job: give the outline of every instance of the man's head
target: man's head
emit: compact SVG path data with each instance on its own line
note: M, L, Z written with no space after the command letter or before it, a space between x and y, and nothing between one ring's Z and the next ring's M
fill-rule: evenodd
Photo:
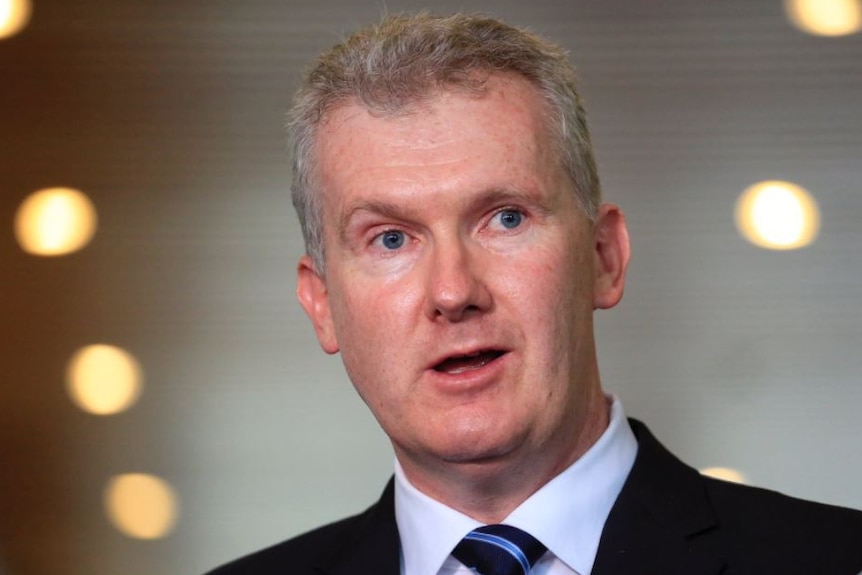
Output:
M326 248L322 238L319 185L314 176L316 135L321 124L334 109L349 103L359 103L377 116L407 114L441 91L481 91L489 74L510 72L523 77L533 85L543 100L544 126L585 213L593 219L600 202L600 186L582 104L576 88L575 73L562 49L533 34L489 18L467 15L441 17L422 14L411 17L398 16L385 19L381 24L361 30L320 56L309 70L290 114L289 129L293 162L293 201L301 222L307 251L322 274Z
M349 377L390 438L407 475L421 490L466 512L474 496L457 502L451 490L482 482L482 493L504 510L511 501L493 497L493 491L532 491L585 451L605 426L608 415L596 367L592 319L594 309L614 306L621 297L629 249L623 216L614 205L596 205L598 189L581 110L571 84L570 110L553 115L546 90L529 75L505 66L514 55L492 69L472 66L476 58L465 58L447 72L446 81L435 77L437 67L427 70L424 85L404 82L398 65L367 78L363 90L305 110L316 119L298 160L312 194L298 202L310 240L326 246L326 253L300 259L297 294L326 353L340 352ZM375 61L387 60L377 52L396 51L411 77L422 78L420 64L431 53L469 46L479 51L482 37L494 36L501 50L514 45L541 45L533 37L495 22L461 17L441 21L422 16L415 21L397 20L348 40L347 45L366 42L386 28L399 35L436 28L436 44L382 40L371 50ZM571 156L586 162L588 174L574 173L549 118L580 118L579 146ZM451 30L458 39L469 29L475 40L442 40L441 29ZM547 51L559 68L561 53ZM325 60L348 49L336 47ZM419 51L413 59L406 47Z

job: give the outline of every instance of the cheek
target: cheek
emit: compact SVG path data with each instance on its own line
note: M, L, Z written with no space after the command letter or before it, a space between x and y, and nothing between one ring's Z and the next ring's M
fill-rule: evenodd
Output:
M514 261L510 273L501 275L500 284L504 296L510 300L508 306L516 316L537 361L542 363L544 369L554 369L564 364L563 359L575 350L591 325L592 306L591 285L591 269L585 250L572 247L570 251L552 250L531 253L530 257Z
M501 296L514 301L518 314L524 316L523 321L531 323L543 321L554 321L559 319L561 310L571 302L573 286L572 262L559 251L547 250L534 250L521 257L509 260L496 275Z
M342 359L349 376L366 402L379 404L383 394L394 391L400 382L405 380L410 358L416 356L417 334L413 333L418 324L416 292L403 285L361 281L354 277L348 287L333 295L333 317L336 333L341 349Z

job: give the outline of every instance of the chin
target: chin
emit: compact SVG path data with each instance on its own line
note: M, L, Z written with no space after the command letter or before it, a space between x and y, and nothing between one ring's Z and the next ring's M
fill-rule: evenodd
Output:
M469 463L482 464L491 464L502 460L515 451L523 444L524 434L508 433L502 433L498 426L489 429L481 430L474 429L451 436L446 443L438 452L439 459L448 463L465 464Z

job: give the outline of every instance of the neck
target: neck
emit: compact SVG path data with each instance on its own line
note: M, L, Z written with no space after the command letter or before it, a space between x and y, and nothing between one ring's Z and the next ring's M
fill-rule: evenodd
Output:
M428 496L484 524L500 523L530 496L580 458L601 436L609 425L609 406L601 390L597 387L580 415L563 434L541 445L526 445L514 452L486 460L467 462L452 462L438 461L432 465L417 461L396 445L395 451L405 475L412 485Z

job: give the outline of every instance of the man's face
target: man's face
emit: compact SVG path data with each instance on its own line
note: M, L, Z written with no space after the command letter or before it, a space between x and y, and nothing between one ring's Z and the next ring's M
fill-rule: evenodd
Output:
M541 100L529 83L512 75L493 75L483 95L443 92L411 113L394 117L374 117L359 105L347 105L330 113L317 138L315 181L323 196L326 275L316 274L307 256L299 264L298 297L314 323L321 346L329 353L340 351L352 382L391 439L406 471L443 465L501 461L549 450L563 452L576 442L587 404L600 394L594 355L592 314L595 307L610 307L619 300L628 252L622 216L614 206L604 206L595 225L584 215L543 127Z

